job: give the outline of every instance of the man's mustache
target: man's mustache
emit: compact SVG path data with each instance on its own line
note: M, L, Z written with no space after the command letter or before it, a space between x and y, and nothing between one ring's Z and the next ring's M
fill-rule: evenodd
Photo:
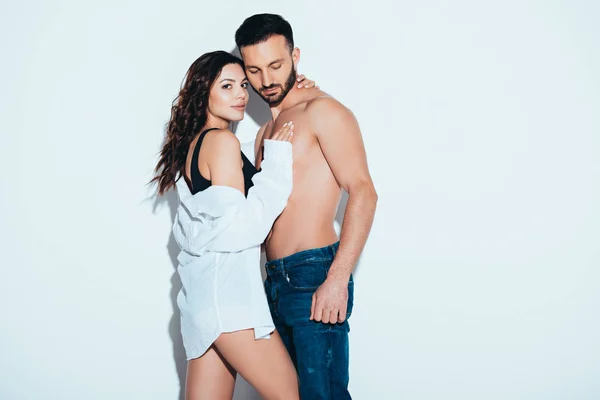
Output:
M264 91L270 90L276 88L280 87L282 86L277 84L273 84L267 87L263 86L262 86L260 90L261 92Z

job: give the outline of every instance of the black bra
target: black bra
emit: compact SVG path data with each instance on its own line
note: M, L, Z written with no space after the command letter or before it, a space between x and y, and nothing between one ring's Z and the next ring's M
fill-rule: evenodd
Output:
M211 128L202 132L195 146L192 158L191 179L191 186L190 190L192 194L195 194L206 189L211 186L211 181L203 177L198 167L198 157L202 142L207 132L218 128ZM245 155L241 151L241 155L243 163L243 170L245 194L247 196L249 189L253 186L252 177L258 172L254 166Z

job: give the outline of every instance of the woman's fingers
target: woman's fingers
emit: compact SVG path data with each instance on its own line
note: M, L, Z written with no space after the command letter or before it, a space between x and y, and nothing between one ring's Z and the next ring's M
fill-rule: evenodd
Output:
M294 126L292 121L289 121L282 126L271 138L273 140L277 140L286 141L293 133Z
M297 87L300 88L308 88L306 89L314 88L318 88L315 81L313 81L305 77L306 76L302 74L297 77L297 83L298 81Z

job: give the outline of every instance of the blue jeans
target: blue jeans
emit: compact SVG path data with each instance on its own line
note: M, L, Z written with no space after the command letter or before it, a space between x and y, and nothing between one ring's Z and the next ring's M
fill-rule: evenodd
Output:
M306 400L332 399L337 400L351 399L348 389L349 375L349 352L348 339L349 325L347 319L342 323L328 324L309 320L313 293L324 282L340 242L326 247L303 251L284 258L267 262L266 266L267 276L265 287L272 316L276 327L290 355L298 373L301 399ZM348 288L347 318L351 316L354 294L354 283L351 276Z

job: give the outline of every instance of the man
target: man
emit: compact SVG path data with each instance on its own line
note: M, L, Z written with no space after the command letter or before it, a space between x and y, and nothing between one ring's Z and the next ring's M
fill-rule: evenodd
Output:
M244 60L247 77L255 91L269 104L273 118L258 131L255 150L258 168L262 158L262 143L288 121L293 121L293 189L286 208L277 220L265 242L268 276L265 286L274 322L296 366L299 378L301 399L350 399L347 387L349 378L348 321L353 304L353 287L352 272L367 239L373 220L377 197L368 169L362 137L356 120L350 110L318 88L299 90L296 86L296 73L301 51L294 47L292 28L280 15L260 14L247 18L236 32L236 43ZM349 196L339 242L333 223L343 188Z

